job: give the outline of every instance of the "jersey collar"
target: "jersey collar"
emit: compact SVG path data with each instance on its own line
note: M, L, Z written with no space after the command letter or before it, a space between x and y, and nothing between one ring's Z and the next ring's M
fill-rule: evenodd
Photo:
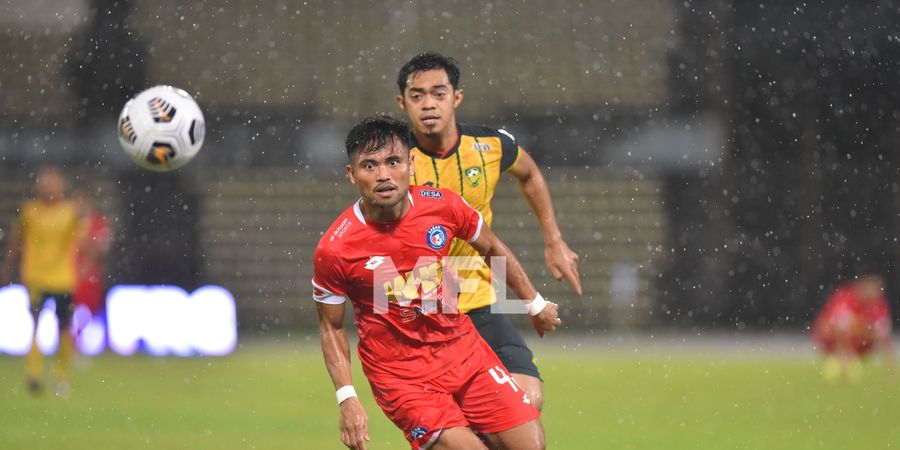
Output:
M353 210L354 214L359 221L364 225L368 225L366 221L363 213L361 207L362 198L361 197L353 204ZM413 208L415 206L414 202L413 197L410 190L407 195L410 203L410 208Z
M437 153L426 150L419 144L413 132L410 132L410 136L413 146L430 157L438 159L446 159L454 155L458 151L461 140L461 135L462 135L460 126L457 122L456 129L456 141L451 147L442 153Z

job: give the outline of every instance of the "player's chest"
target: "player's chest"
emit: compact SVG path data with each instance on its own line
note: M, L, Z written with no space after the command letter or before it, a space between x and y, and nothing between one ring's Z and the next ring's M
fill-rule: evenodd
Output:
M394 277L439 266L443 258L448 255L451 241L454 236L451 224L443 218L428 217L418 219L394 228L386 228L369 233L362 238L354 241L352 254L345 254L344 258L354 285L362 287L370 287L376 284L379 274L383 277Z
M58 235L72 231L72 224L76 220L74 215L69 209L43 209L41 210L33 210L26 220L27 232L31 235L37 237L44 237Z
M499 177L500 157L499 151L494 153L483 151L463 150L462 148L447 158L434 158L422 153L418 153L415 160L414 184L451 189L463 196L470 203L484 197L487 193L492 191Z

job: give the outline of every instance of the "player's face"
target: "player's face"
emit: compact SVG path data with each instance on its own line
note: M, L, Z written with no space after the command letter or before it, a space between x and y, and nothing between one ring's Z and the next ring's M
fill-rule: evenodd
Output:
M871 275L860 278L856 283L857 294L864 300L872 300L880 298L883 294L884 287L883 285L883 281L880 276Z
M396 96L399 107L406 112L410 123L416 133L432 136L456 132L455 108L461 103L463 96L462 88L454 90L446 72L441 69L412 73L407 81L407 86L402 96Z
M52 201L61 199L64 195L66 187L66 182L62 175L57 170L45 170L40 172L36 180L36 189L39 197L46 201Z
M375 152L359 152L355 155L351 164L347 166L348 175L352 183L357 186L366 205L373 206L382 209L390 209L401 206L401 202L405 199L409 190L409 182L411 174L409 149L405 143L395 139L390 144Z

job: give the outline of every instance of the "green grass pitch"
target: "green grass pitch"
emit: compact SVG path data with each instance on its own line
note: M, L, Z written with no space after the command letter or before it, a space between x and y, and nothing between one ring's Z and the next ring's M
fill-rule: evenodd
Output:
M536 344L537 359L545 377L546 405L543 418L551 449L885 449L900 448L900 376L876 364L868 364L859 383L829 383L820 376L817 356L809 351L775 352L730 351L726 342L716 349L616 346L590 343L597 338L555 336ZM0 449L340 449L337 429L338 411L315 336L302 336L242 345L232 356L217 358L166 358L102 356L78 361L72 372L73 393L66 400L48 393L35 398L24 388L24 359L7 356L0 357ZM370 418L371 449L408 449L402 436L376 406L357 366L354 379Z

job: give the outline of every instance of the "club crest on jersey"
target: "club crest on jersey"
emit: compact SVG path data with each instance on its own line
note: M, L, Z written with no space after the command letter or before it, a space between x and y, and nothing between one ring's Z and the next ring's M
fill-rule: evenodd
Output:
M439 250L443 248L447 241L447 235L446 231L444 227L440 225L435 225L428 229L427 236L427 242L430 247L435 250Z
M418 192L420 192L420 196L428 198L437 199L439 199L443 197L443 193L437 190L423 189Z
M477 151L489 151L492 149L491 148L490 144L486 143L479 142L475 142L472 146L473 149Z
M483 172L481 167L474 166L466 169L465 172L465 176L468 183L472 186L478 186L481 181Z

